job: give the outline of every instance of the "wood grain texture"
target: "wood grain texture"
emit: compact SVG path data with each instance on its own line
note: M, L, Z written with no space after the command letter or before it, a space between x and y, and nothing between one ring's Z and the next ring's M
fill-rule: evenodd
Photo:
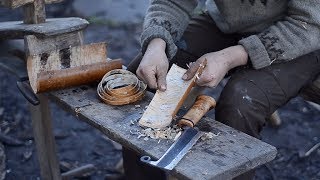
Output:
M164 128L171 124L171 121L178 111L194 84L194 79L187 81L183 81L182 77L186 70L177 66L178 65L173 65L169 71L167 75L167 87L166 91L157 91L155 95L147 109L144 113L142 117L139 122L140 126L155 128Z
M121 68L122 64L121 60L111 61L107 61L106 43L95 43L90 45L77 46L59 50L56 50L49 53L44 53L36 55L29 55L27 59L27 64L28 74L31 86L35 93L73 86L93 82L101 79L105 73L113 69Z
M22 39L27 35L34 35L38 37L43 38L49 36L54 36L77 31L82 30L88 26L89 22L84 19L75 17L72 17L68 18L59 18L47 19L45 23L37 24L25 24L24 25L22 21L0 22L0 40L7 39Z
M64 34L53 36L51 36L43 38L32 35L25 36L24 40L25 46L25 51L27 55L36 55L49 52L67 48L75 46L78 46L83 44L83 35L82 31L75 31L77 32L72 32Z
M25 4L27 5L23 6L24 14L24 18L23 22L26 24L36 24L45 23L46 19L45 2L45 0L34 0L33 3Z
M230 179L247 171L272 160L276 154L276 149L272 146L218 122L210 118L206 117L201 120L198 124L198 128L209 130L213 133L219 135L208 140L204 141L200 140L170 173L173 175L182 179ZM141 108L135 107L135 104L118 107L105 104L98 99L96 93L96 87L92 88L88 86L80 86L82 87L68 89L49 93L50 98L65 109L84 121L96 128L113 140L128 148L132 149L143 155L149 155L154 158L160 158L170 146L173 142L169 140L162 140L160 141L153 139L146 141L137 138L137 136L131 133L142 129L139 126L130 124L131 122L139 119L145 108L151 101L153 94L147 93L146 97L139 104Z
M36 0L0 0L0 6L3 6L14 9L27 4L33 3ZM64 0L45 0L46 5L47 4L49 4L61 2Z
M32 121L33 133L37 150L38 162L39 160L41 178L47 180L56 180L61 179L60 171L59 166L59 162L56 151L55 145L56 145L53 133L51 117L50 111L48 103L48 99L44 94L39 95L40 105L36 106L30 105L30 110Z

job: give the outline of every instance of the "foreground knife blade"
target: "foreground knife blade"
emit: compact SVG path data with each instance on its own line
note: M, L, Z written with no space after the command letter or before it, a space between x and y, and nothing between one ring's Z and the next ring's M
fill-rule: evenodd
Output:
M196 100L194 104L188 111L180 120L177 124L181 127L184 128L184 132L171 146L166 152L160 159L156 161L152 161L150 156L143 156L140 160L145 163L165 170L172 170L177 164L192 147L202 135L203 133L194 128L194 127L207 112L211 109L215 107L216 103L212 97L204 95L199 95Z
M162 169L165 170L172 170L177 164L192 147L202 135L202 132L201 132L194 128L191 128L187 127L182 134L171 146L166 152L160 159L156 161L152 161L150 156L142 156L140 160L145 163Z

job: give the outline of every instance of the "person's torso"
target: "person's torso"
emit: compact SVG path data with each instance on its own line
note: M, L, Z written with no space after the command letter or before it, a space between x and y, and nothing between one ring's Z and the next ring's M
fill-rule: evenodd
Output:
M219 28L225 33L242 32L259 32L271 25L275 22L283 18L287 12L288 0L207 0L206 5L207 10L210 15L214 20Z

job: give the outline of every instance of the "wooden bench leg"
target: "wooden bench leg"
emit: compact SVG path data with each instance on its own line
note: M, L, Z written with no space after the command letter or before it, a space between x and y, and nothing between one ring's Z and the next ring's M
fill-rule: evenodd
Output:
M57 180L61 179L61 177L58 160L56 152L55 143L53 132L48 99L46 96L42 94L38 96L40 101L40 105L36 106L30 105L30 109L32 120L32 124L34 136L38 157L40 168L41 179L48 180Z

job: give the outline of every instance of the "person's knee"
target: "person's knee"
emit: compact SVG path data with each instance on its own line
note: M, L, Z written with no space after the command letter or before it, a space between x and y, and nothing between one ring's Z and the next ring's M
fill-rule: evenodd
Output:
M227 84L221 94L218 102L216 108L216 119L221 122L234 128L244 132L250 135L257 137L261 129L265 122L265 117L267 113L267 101L265 96L261 90L257 86L251 82L246 80L235 79L231 79Z

